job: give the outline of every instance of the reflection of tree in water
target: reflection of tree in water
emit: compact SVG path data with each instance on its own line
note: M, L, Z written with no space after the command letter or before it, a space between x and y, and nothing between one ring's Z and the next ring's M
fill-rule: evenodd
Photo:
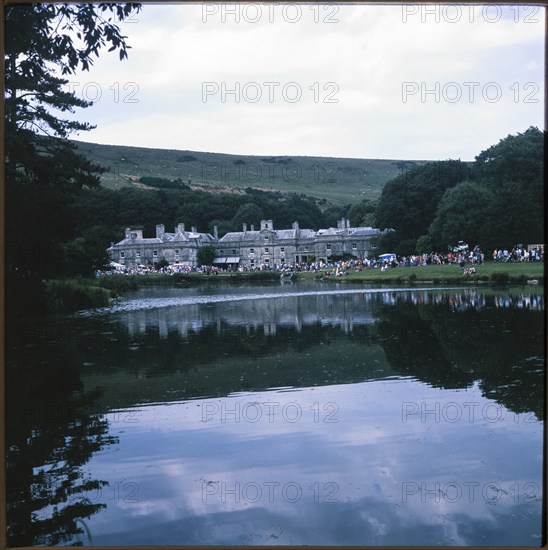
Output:
M377 311L379 319L377 325L379 340L394 371L407 373L435 387L448 388L465 388L471 386L476 379L485 397L495 400L514 412L533 412L539 420L544 418L544 328L542 313L535 314L525 309L496 309L488 297L486 307L479 309L469 307L457 310L448 303L437 305L429 303L416 306L404 299L398 300L392 305L380 307Z
M14 546L81 544L77 539L83 535L89 536L84 521L106 505L84 498L84 492L91 491L98 495L106 482L90 479L82 469L93 454L105 446L117 442L117 438L108 436L108 422L99 416L87 414L86 409L98 398L98 392L81 393L77 369L65 366L60 361L55 364L25 366L24 354L16 354L8 352L8 393L9 397L7 417L7 516L8 544Z

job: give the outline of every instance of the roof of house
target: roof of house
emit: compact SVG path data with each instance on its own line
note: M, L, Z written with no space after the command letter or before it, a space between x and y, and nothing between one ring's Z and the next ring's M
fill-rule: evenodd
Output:
M316 231L309 229L301 228L284 229L278 230L266 229L249 231L231 232L228 233L218 240L218 244L225 244L241 242L260 242L266 236L273 236L275 240L308 239L313 239L317 237L342 236L342 235L353 236L368 236L380 234L383 231L371 227L337 228L330 227L326 229L320 229ZM157 237L150 238L136 237L125 238L113 246L164 244L170 242L176 243L191 242L200 239L205 242L216 243L215 239L210 233L201 233L189 231L178 231L174 233L164 232L161 238Z
M256 241L271 233L275 237L273 238L282 240L287 239L293 239L297 238L297 231L298 233L298 238L313 238L317 235L315 231L308 229L287 229L283 230L270 230L238 232L229 232L219 239L220 244L221 243L247 241Z
M136 237L125 238L117 243L115 243L115 246L133 245L162 244L168 242L188 242L188 241L200 239L211 242L215 241L214 237L208 233L196 233L187 231L183 232L179 231L175 233L164 233L162 238L154 237L150 238Z
M376 235L381 233L383 232L379 229L370 227L359 227L355 228L349 228L348 233L350 235L363 236Z

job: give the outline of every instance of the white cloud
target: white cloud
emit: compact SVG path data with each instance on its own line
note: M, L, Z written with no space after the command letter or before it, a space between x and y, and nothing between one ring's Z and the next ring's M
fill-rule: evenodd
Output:
M240 5L235 8L239 21L221 4L197 5L145 5L136 22L122 24L130 44L129 59L120 63L115 55L103 55L89 74L79 75L80 83L97 82L103 90L102 99L81 117L98 124L97 130L79 135L79 139L108 143L260 155L275 154L427 159L460 158L468 160L507 134L525 130L530 124L542 127L544 8L527 12L511 6L494 7L462 6L459 18L458 8L432 5L439 13L421 12L423 5L389 6ZM418 92L402 101L402 86L406 82L417 84ZM202 97L204 82L215 83L217 93ZM485 98L485 87L494 82L487 90L500 95L496 102ZM467 82L477 82L471 102ZM298 102L290 103L298 87L302 95ZM339 103L324 103L328 93ZM261 91L261 101L253 103L257 89ZM427 94L438 86L440 92ZM115 82L119 93L115 102Z

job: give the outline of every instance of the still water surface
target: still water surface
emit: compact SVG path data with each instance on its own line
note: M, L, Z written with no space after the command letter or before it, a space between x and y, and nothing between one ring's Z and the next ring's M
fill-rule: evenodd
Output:
M385 289L313 284L263 285L139 290L109 308L30 322L12 322L8 327L8 488L10 545L196 545L541 545L544 396L544 295L534 289Z

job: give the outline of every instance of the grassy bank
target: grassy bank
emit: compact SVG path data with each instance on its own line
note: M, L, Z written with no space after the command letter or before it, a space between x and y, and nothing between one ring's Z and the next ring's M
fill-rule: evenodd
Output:
M50 280L46 281L44 290L45 294L45 300L47 311L52 313L63 312L67 312L90 308L103 307L109 304L118 294L116 291L96 285L93 280L75 278L77 279Z
M206 284L220 282L236 281L243 282L278 281L280 277L279 273L264 271L265 272L242 273L222 273L216 276L197 273L166 275L159 274L116 276L107 276L94 279L76 278L48 280L44 284L44 289L46 308L49 313L68 312L106 306L126 292L149 286L162 286Z
M323 275L321 279L354 282L388 283L447 284L461 284L465 283L499 285L514 284L525 284L531 280L537 280L540 285L544 280L544 266L542 262L512 263L489 262L482 265L475 266L477 273L470 275L462 275L459 265L430 265L423 267L401 267L391 268L383 272L379 269L370 269L359 272L350 272L344 277L331 277Z

